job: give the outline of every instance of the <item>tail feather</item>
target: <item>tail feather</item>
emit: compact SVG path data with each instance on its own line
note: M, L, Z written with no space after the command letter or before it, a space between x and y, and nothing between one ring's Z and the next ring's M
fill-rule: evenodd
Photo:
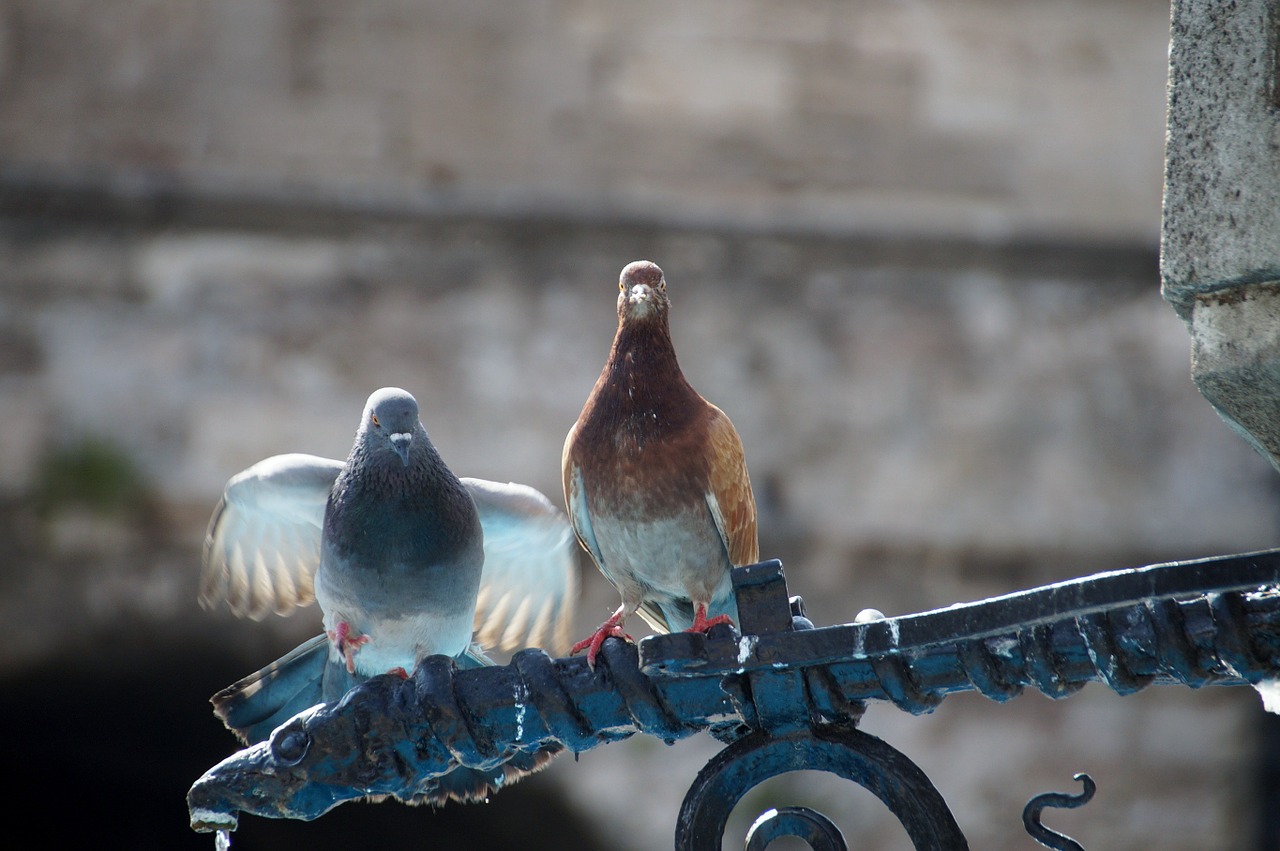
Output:
M497 665L485 652L479 644L471 643L456 660L458 668L465 670Z
M329 637L320 635L301 644L264 668L224 688L211 698L215 715L247 746L266 740L274 729L304 710L321 703L334 703L363 678L351 674L329 655ZM412 805L443 806L452 800L468 804L488 800L493 793L545 768L565 747L553 743L533 752L518 751L504 763L488 769L460 767L424 783L414 795L401 800ZM472 645L457 659L458 667L465 669L489 667L495 663L476 645ZM382 800L390 796L374 795L369 800Z
M654 601L645 601L637 612L656 630L664 632L677 632L689 629L693 625L695 614L693 603L686 599L664 598ZM719 615L727 615L735 625L738 624L738 612L735 598L731 595L713 599L708 607L707 618L713 618Z
M335 702L364 678L346 672L346 667L331 659L329 638L322 634L305 642L271 664L219 691L211 699L215 715L246 745L266 740L274 729L300 712L318 704ZM465 669L495 665L478 645L472 644L458 659L459 667Z
M451 801L463 803L477 803L487 801L491 795L525 777L543 769L564 749L562 745L552 744L530 753L518 752L506 762L492 769L479 769L461 766L446 774L428 781L415 796L404 801L409 804L439 807Z
M219 691L210 699L216 716L245 744L252 744L267 739L273 730L298 713L315 705L335 700L356 684L356 679L345 671L345 667L330 660L328 638L322 634L307 641L273 663Z
M211 698L215 714L246 746L266 740L276 728L300 712L318 704L336 702L362 679L346 672L345 666L331 659L329 640L324 634L307 641L269 665L221 690ZM454 801L465 803L482 802L501 789L543 768L565 748L559 744L549 744L531 753L517 752L501 765L488 769L479 769L461 766L444 775L427 781L416 794L403 800L408 804L438 806ZM456 660L459 668L468 669L490 666L495 664L478 646L472 645ZM378 800L388 796L371 796L370 800Z

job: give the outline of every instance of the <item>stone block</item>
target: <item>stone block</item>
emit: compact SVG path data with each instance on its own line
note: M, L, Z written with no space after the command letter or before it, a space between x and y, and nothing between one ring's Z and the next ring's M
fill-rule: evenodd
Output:
M1230 288L1196 295L1192 303L1190 329L1193 344L1192 373L1198 388L1231 427L1253 447L1280 468L1280 351L1280 284L1272 283Z
M1280 93L1277 89L1277 32L1280 16L1275 3L1259 0L1223 3L1212 0L1175 0L1172 9L1161 271L1164 296L1186 320L1190 318L1195 294L1280 278Z
M1192 375L1203 395L1238 433L1280 469L1280 300L1280 95L1279 12L1274 2L1247 0L1226 4L1205 0L1175 0L1172 7L1165 182L1161 261L1162 295L1187 323L1193 342Z

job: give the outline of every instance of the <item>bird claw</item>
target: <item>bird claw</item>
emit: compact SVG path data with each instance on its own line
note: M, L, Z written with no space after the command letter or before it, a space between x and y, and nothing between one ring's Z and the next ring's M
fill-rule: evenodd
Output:
M733 625L732 619L727 615L721 614L709 619L706 616L706 607L700 604L695 608L695 618L692 626L684 631L692 633L700 633L705 634L709 632L711 628L723 624Z
M570 655L575 655L583 649L587 649L587 662L590 669L594 671L596 658L603 643L608 637L615 637L634 643L634 639L624 631L616 621L611 619L604 623L589 637L575 644L570 651Z
M355 674L354 656L358 649L371 640L368 635L353 633L348 622L339 620L334 630L328 630L326 633L338 651L345 658L345 666L348 673Z

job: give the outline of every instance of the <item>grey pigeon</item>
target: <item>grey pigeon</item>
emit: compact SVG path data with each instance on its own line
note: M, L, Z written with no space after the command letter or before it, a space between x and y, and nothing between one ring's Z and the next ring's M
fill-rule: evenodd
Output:
M299 453L273 456L232 477L212 516L205 542L199 602L208 609L224 601L237 616L259 619L273 611L284 615L318 600L325 631L275 662L214 695L215 714L247 745L266 739L275 728L306 708L337 700L354 685L380 673L408 676L426 655L450 655L464 668L492 664L484 649L543 646L555 654L565 649L578 586L572 532L566 517L542 493L525 485L458 478L445 464L420 421L417 400L400 388L383 388L370 395L346 463ZM439 799L475 800L546 763L551 751L537 759L522 754L520 765L485 772L461 768L442 779Z

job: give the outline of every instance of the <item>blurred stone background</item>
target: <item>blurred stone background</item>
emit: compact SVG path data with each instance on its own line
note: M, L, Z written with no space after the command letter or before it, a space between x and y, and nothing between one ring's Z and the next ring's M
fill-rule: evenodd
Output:
M122 847L211 848L213 839L186 829L185 789L235 746L205 700L316 631L317 612L251 624L194 604L203 527L226 479L258 459L289 450L344 457L367 393L389 383L414 391L437 446L459 474L528 482L560 502L559 450L612 341L617 271L638 257L663 265L674 303L673 337L689 380L731 416L743 437L760 508L762 554L780 558L818 625L846 622L865 606L900 615L1104 570L1275 546L1280 498L1273 468L1220 421L1189 380L1187 330L1159 294L1158 255L1169 4L1148 0L881 0L647 4L253 0L11 0L0 6L0 531L7 555L0 570L0 703L22 787L13 806L54 837ZM1003 705L961 694L920 719L875 704L863 724L920 763L947 799L974 849L1028 849L1019 813L1033 793L1075 790L1072 773L1090 771L1100 790L1087 808L1047 819L1092 849L1277 848L1266 814L1276 783L1265 757L1277 738L1252 690L1155 688L1124 699L1097 685L1059 703L1033 693ZM483 805L432 810L349 804L311 824L245 819L232 848L349 847L355 841L433 848L668 848L683 792L717 745L705 736L673 745L641 737L560 761ZM806 772L771 784L835 815L858 848L906 849L908 840L869 794ZM582 635L616 605L615 594L583 557Z

